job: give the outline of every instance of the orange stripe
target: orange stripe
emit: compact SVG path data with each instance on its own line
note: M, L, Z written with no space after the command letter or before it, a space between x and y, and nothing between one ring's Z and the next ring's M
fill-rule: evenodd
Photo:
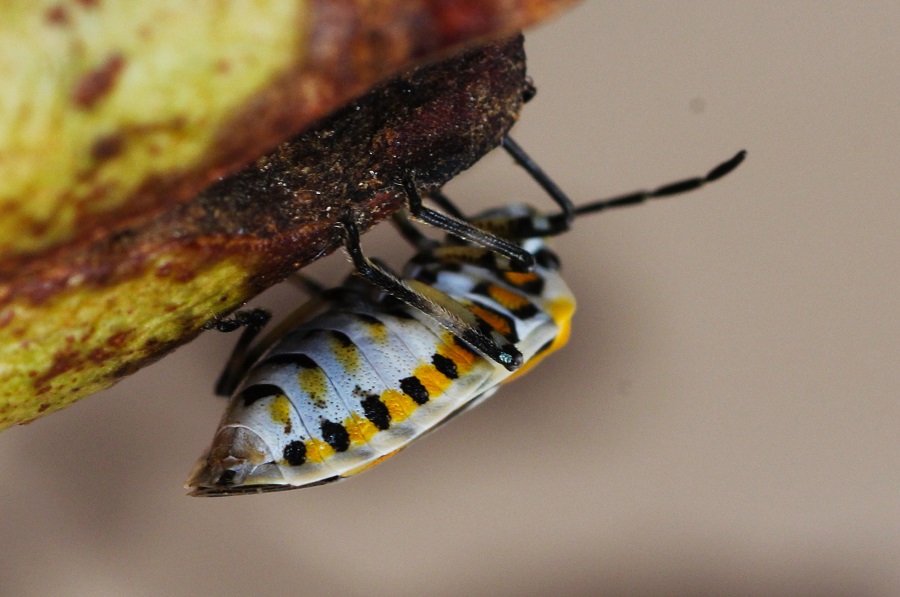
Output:
M477 305L472 304L467 307L474 314L483 320L493 329L504 336L509 336L512 331L508 321L502 317Z
M539 280L538 274L534 273L504 272L503 273L503 277L512 284L518 286L522 286L535 281Z
M531 302L523 296L496 285L490 285L487 289L489 297L510 311L514 312L529 306Z

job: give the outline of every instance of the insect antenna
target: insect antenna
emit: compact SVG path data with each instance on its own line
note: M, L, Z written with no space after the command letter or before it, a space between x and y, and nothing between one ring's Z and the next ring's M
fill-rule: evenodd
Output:
M622 195L598 200L575 207L568 197L528 155L521 147L507 136L502 143L504 148L550 196L561 207L561 212L535 218L530 216L478 221L478 225L510 238L553 237L569 230L575 217L608 209L638 204L653 199L668 197L692 191L725 176L737 168L746 156L746 151L742 150L728 160L716 166L704 176L689 178L661 186L653 190L644 190Z
M717 180L725 176L737 168L746 157L746 150L741 150L736 155L712 169L705 176L690 178L660 186L654 190L645 190L599 200L579 206L573 211L576 216L602 211L608 209L638 204L653 199L668 197L692 191Z

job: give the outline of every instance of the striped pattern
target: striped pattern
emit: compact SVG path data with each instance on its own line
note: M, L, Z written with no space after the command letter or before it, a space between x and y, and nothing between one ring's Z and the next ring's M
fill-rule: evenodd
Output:
M198 495L222 495L305 487L337 480L370 468L454 415L477 404L514 374L468 347L432 319L414 309L378 298L378 293L362 294L349 288L332 307L280 339L250 371L230 402L209 452L200 461L187 485ZM493 264L469 265L447 263L433 255L418 255L405 273L408 279L417 280L452 297L478 317L484 328L497 332L524 354L525 369L564 344L575 301L554 267L539 266L533 273L520 274L503 271ZM543 242L531 240L528 250L548 251Z

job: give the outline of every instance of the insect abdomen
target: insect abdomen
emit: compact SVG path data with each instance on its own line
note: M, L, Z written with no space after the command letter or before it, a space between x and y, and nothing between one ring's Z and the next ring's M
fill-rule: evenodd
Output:
M202 459L188 484L204 494L229 493L232 486L286 484L296 487L321 483L347 476L395 452L457 410L491 374L496 365L456 342L452 335L442 330L438 335L416 319L362 311L324 314L278 342L251 371L231 402L209 454ZM223 444L233 443L233 432L222 434L234 424L249 429L259 440L255 449L236 454ZM237 461L249 459L256 462L240 463L237 473L228 473Z
M313 485L336 480L365 470L490 394L511 375L507 369L473 350L433 319L408 306L362 296L346 305L326 312L282 337L250 371L232 400L209 454L201 460L189 483L201 495L219 495ZM461 303L483 327L514 343L528 362L538 360L558 338L575 304L557 272L542 268L525 278L512 277L489 268L435 262L415 269L431 288ZM563 320L554 316L552 305L559 303L570 305Z

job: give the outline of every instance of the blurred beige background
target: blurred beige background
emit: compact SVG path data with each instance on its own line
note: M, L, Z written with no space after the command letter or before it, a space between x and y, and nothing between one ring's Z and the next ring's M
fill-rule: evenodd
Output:
M0 434L0 595L547 595L800 594L804 595L900 595L900 280L900 5L895 2L696 2L590 2L531 34L527 50L539 92L514 131L518 139L574 198L581 201L698 174L744 147L751 156L734 175L689 197L585 219L557 245L580 305L570 347L482 406L369 473L333 486L264 496L213 500L186 498L180 485L211 436L223 406L210 388L235 338L212 333L106 392L47 418ZM540 190L498 153L447 189L471 209L519 199L548 205ZM365 238L369 252L400 262L395 238L387 227ZM301 298L291 289L276 289L257 301L282 313ZM349 267L340 256L312 268L318 278L336 282Z

